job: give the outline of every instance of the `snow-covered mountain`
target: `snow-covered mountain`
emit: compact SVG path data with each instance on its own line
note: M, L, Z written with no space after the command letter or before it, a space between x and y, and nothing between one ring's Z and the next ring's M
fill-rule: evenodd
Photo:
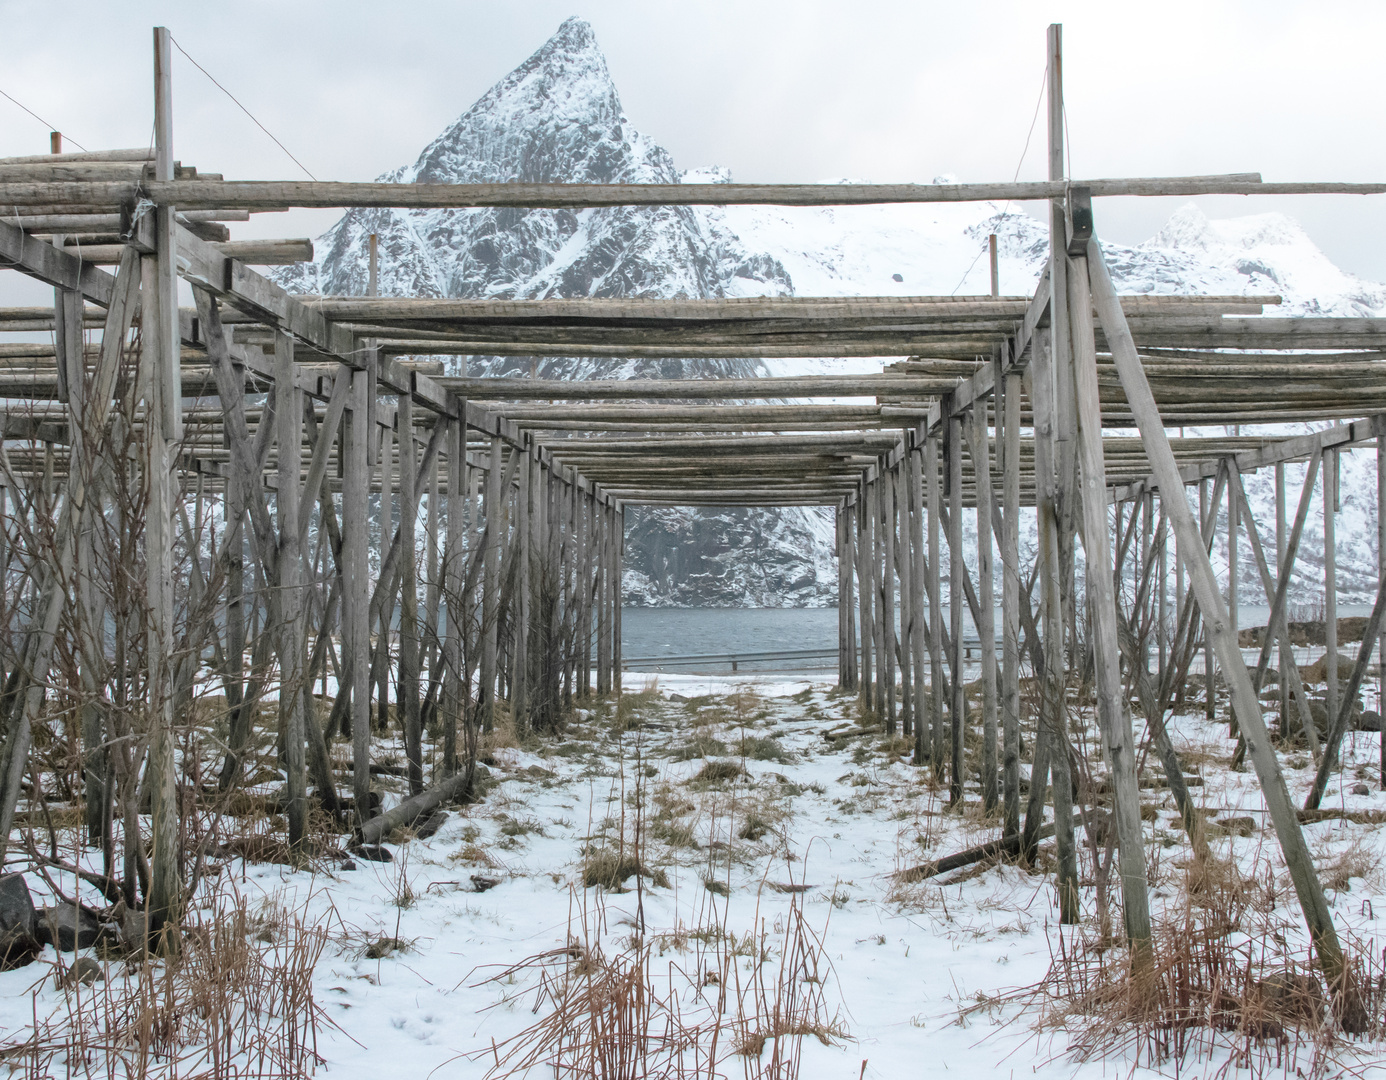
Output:
M1031 293L1047 258L1047 230L1039 221L1009 204L942 204L801 208L774 207L418 210L352 210L316 242L317 261L282 270L277 280L295 291L358 296L366 291L368 234L379 234L382 295L533 298L594 296L927 295L982 292L987 288L986 237L998 233L1002 293ZM380 178L398 182L716 182L731 179L724 169L680 172L665 149L630 126L591 27L575 17L428 146L415 162ZM635 604L788 606L832 604L837 599L831 511L795 510L631 510L628 515L625 597ZM1278 213L1211 222L1192 203L1178 210L1154 238L1134 247L1103 244L1118 290L1128 293L1280 294L1285 299L1277 314L1386 315L1386 286L1361 281L1334 267L1294 221ZM606 360L545 357L537 366L541 377L721 377L779 373L879 371L881 360ZM1353 601L1375 576L1375 498L1367 454L1343 458L1344 511L1338 532L1344 602ZM475 375L531 370L528 357L472 357L467 369ZM1268 477L1249 484L1263 521L1274 521ZM1255 567L1245 566L1241 578L1244 598L1259 596ZM1304 568L1323 558L1311 530L1305 537ZM1306 601L1317 589L1307 577L1297 591Z

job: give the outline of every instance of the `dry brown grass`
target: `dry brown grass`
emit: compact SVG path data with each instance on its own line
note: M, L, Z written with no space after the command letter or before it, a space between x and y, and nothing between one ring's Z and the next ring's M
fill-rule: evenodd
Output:
M1270 870L1247 877L1230 860L1209 859L1189 866L1180 898L1155 925L1151 978L1139 983L1134 979L1128 950L1094 930L1058 936L1047 975L1039 985L960 1010L960 1020L979 1009L994 1010L1007 1003L1039 1004L1037 1028L1067 1037L1066 1055L1079 1062L1122 1060L1122 1068L1147 1067L1181 1073L1200 1063L1217 1070L1246 1069L1259 1076L1273 1069L1292 1076L1356 1074L1362 1051L1386 1036L1386 963L1376 948L1346 936L1343 943L1349 971L1340 987L1325 987L1306 948L1292 946L1297 931L1277 913L1266 885Z
M832 970L822 951L823 935L806 925L799 895L774 932L764 929L740 939L726 930L726 904L718 910L719 883L709 882L695 927L680 926L666 933L650 933L640 924L628 938L612 943L602 932L607 923L601 900L575 893L570 906L568 946L532 956L478 983L501 986L528 979L539 1019L518 1034L470 1057L491 1062L486 1077L517 1077L542 1073L567 1078L660 1078L692 1080L722 1076L733 1059L748 1080L797 1080L802 1040L811 1036L827 1044L849 1037L838 1010L829 1009L827 984ZM679 952L678 961L654 964L655 952ZM750 958L745 977L737 959Z
M77 982L66 989L61 1004L46 1016L39 1016L37 990L34 999L35 1026L0 1045L0 1060L31 1077L84 1076L134 1080L174 1076L228 1077L253 1075L293 1078L310 1076L323 1061L317 1054L317 1032L330 1021L312 994L313 971L327 941L327 932L303 911L291 910L274 901L253 912L244 900L225 891L214 897L207 919L191 922L175 958L106 966L105 980L88 987Z

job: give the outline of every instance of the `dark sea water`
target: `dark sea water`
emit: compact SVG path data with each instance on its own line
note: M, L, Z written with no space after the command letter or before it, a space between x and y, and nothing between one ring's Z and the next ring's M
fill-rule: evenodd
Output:
M794 651L816 649L837 649L837 608L792 609L776 608L624 608L622 612L622 659L722 653L744 653ZM836 658L816 660L781 661L764 663L738 661L738 671L771 670L836 670ZM728 661L709 664L685 665L664 663L639 665L640 669L713 673L732 670Z

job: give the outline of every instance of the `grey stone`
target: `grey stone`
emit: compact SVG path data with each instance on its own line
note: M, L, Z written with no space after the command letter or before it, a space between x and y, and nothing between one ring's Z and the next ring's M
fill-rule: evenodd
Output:
M80 957L75 960L61 976L55 977L55 989L72 989L79 985L91 985L104 979L104 974L100 962L90 957Z
M54 945L60 951L71 952L93 946L104 933L100 920L87 909L71 904L64 904L42 910L38 923L36 936L41 943Z
M43 947L37 938L37 914L24 877L19 874L0 875L0 971L27 965L34 960Z
M1364 783L1358 783L1351 788L1351 793L1355 795L1370 795L1372 790Z

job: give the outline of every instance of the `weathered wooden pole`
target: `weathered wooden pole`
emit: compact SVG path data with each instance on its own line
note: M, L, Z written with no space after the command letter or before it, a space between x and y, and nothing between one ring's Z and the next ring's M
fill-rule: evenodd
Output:
M1200 605L1199 620L1203 627L1204 650L1205 710L1205 718L1211 722L1215 717L1215 683L1214 644L1207 626L1207 617ZM1199 481L1199 513L1201 519L1206 520L1210 514L1216 523L1217 510L1214 501L1210 497L1208 480L1204 478Z
M897 669L896 586L896 555L897 521L894 477L884 469L880 474L877 485L881 503L881 572L882 680L885 691L885 730L890 735L895 735L897 720Z
M1275 572L1278 579L1285 567L1286 547L1285 462L1277 461L1274 466L1275 506ZM1281 677L1278 681L1280 704L1280 734L1282 738L1288 738L1291 731L1289 711L1289 680ZM1268 633L1271 625L1268 620ZM1282 656L1285 651L1282 645Z
M908 549L910 565L912 666L914 683L913 697L915 730L914 763L922 767L927 756L932 722L932 709L926 674L928 647L927 609L925 603L925 576L928 559L924 550L923 503L921 484L921 454L916 445L905 454L907 507L909 516Z
M1008 837L1019 833L1020 775L1020 701L1019 692L1020 648L1020 587L1019 545L1020 485L1020 397L1022 376L1017 372L1010 372L1001 380L1003 517L1002 555L1003 581L1003 655L1001 697L1003 737L1004 808L1003 833Z
M1237 635L1239 628L1239 533L1240 529L1238 504L1233 485L1228 485L1227 524L1228 600L1229 627L1233 635ZM1235 737L1237 733L1235 717L1231 709L1229 700L1229 735Z
M611 676L611 646L613 575L613 532L609 505L604 502L595 502L598 530L598 595L599 599L597 656L598 670L598 693L609 694L613 688Z
M1386 581L1386 424L1378 417L1375 423L1377 429L1376 448L1377 504L1378 524L1378 571L1381 579ZM1386 716L1386 692L1382 692L1386 684L1386 636L1379 643L1378 667L1383 676L1378 681L1378 713ZM1386 724L1383 724L1383 730L1379 738L1380 752L1380 781L1382 788L1386 791Z
M965 778L964 767L965 733L967 720L965 631L963 622L965 603L963 580L967 570L964 558L962 530L963 493L962 484L962 417L951 415L951 403L945 408L946 422L945 462L948 491L948 540L950 556L949 610L952 651L951 679L952 683L949 805L957 805L963 800Z
M838 688L845 689L850 687L847 653L847 632L846 628L849 591L846 584L845 505L840 501L834 508L834 541L837 558L838 574L837 590Z
M511 692L512 715L517 732L527 731L530 726L529 637L531 611L530 590L531 585L530 564L532 553L533 496L532 451L526 448L514 451L519 455L518 477L519 486L515 494L516 505L514 542L517 561L512 608L513 673Z
M1326 728L1338 714L1339 694L1336 558L1336 506L1339 486L1338 473L1339 462L1337 450L1326 450L1323 456L1322 481L1324 547L1324 617L1326 686L1325 691Z
M980 643L983 695L983 749L981 770L983 808L990 814L999 804L998 779L998 693L995 648L995 619L992 511L993 499L990 464L991 454L986 401L975 404L970 412L971 425L970 440L972 455L976 504L978 597L979 621L977 628Z
M941 509L939 441L935 433L926 438L924 450L924 475L928 517L928 563L926 577L930 597L929 632L931 699L931 761L935 781L940 781L943 775L945 750L944 715L945 711L944 698L943 613L941 593L941 548L940 525Z
M1343 955L1322 886L1318 878L1263 719L1249 673L1241 659L1240 648L1228 624L1226 611L1190 508L1182 496L1183 481L1117 295L1095 236L1088 242L1088 259L1096 309L1153 473L1165 499L1168 516L1181 539L1180 549L1187 555L1190 584L1203 611L1209 635L1223 665L1239 727L1251 758L1322 968L1329 983L1337 988L1345 974Z
M902 734L909 736L914 732L915 708L913 652L916 618L913 606L913 585L914 567L911 562L910 531L910 507L908 491L908 460L912 455L906 450L893 473L894 499L896 522L893 534L897 575L899 580L900 614L898 634L901 677L900 684L900 709Z
M350 407L346 419L343 453L343 558L346 589L343 608L343 645L344 669L350 672L350 686L339 687L339 693L351 694L351 718L355 823L358 830L371 815L369 773L371 730L370 669L370 587L368 505L371 469L368 462L368 445L371 438L367 402L371 384L367 370L348 372L341 367L337 378L350 378Z
M855 567L859 613L859 641L860 663L858 694L861 705L865 710L871 707L874 668L873 664L872 579L870 571L869 485L864 481L858 489L854 513L855 539Z
M870 486L868 501L870 512L870 566L872 578L873 610L873 648L876 658L876 675L872 707L878 721L884 722L887 714L887 681L893 681L894 671L892 659L886 652L886 607L884 582L887 576L884 561L885 534L883 481L879 474Z
M1068 263L1071 337L1073 351L1078 424L1083 533L1088 604L1092 619L1098 718L1111 777L1125 928L1135 977L1141 984L1153 974L1152 936L1143 843L1135 744L1122 678L1118 626L1107 509L1106 483L1091 293L1086 258L1064 259Z
M1079 917L1076 852L1072 822L1072 782L1068 756L1065 708L1066 679L1061 588L1059 523L1056 494L1059 483L1054 434L1056 425L1053 383L1052 324L1059 316L1053 316L1050 330L1037 334L1029 369L1035 438L1036 502L1043 655L1044 662L1037 737L1021 847L1022 857L1033 865L1042 821L1047 774L1053 773L1052 796L1055 815L1058 905L1062 924L1077 924Z
M150 729L147 785L150 793L152 848L146 906L147 927L166 951L177 952L182 905L181 828L178 814L173 739L173 589L174 497L172 477L174 445L183 438L180 363L176 227L174 206L162 205L155 211L156 251L146 283L142 322L145 350L146 417L159 419L146 425L146 481L147 485L146 540ZM173 179L171 41L167 27L154 29L155 131L155 179ZM35 671L36 678L43 679L47 671Z
M290 847L303 854L307 838L307 799L303 684L305 679L303 606L304 586L299 525L301 495L302 393L295 384L294 339L286 333L275 333L275 379L277 458L276 516L279 534L277 554L280 675L279 715L287 778L287 810Z
M625 532L624 505L612 501L612 548L613 562L612 585L612 682L614 691L620 693L622 689L622 584Z
M496 687L499 607L500 548L504 517L502 506L503 443L499 435L491 438L486 483L484 507L485 517L481 628L481 656L478 692L478 707L482 729L488 733L493 730Z
M379 558L381 573L377 591L383 587L382 600L378 610L379 632L374 650L373 675L376 684L377 706L377 729L383 733L389 727L389 687L392 653L391 642L394 631L394 615L396 608L396 589L384 570L395 530L393 489L395 485L393 430L383 424L378 424L379 448L377 455L381 476Z
M417 460L415 443L412 394L399 394L396 412L397 440L399 451L400 562L401 582L398 676L396 681L397 713L404 738L406 762L411 794L416 795L423 791L418 598L418 573L416 536L419 492L416 487Z

